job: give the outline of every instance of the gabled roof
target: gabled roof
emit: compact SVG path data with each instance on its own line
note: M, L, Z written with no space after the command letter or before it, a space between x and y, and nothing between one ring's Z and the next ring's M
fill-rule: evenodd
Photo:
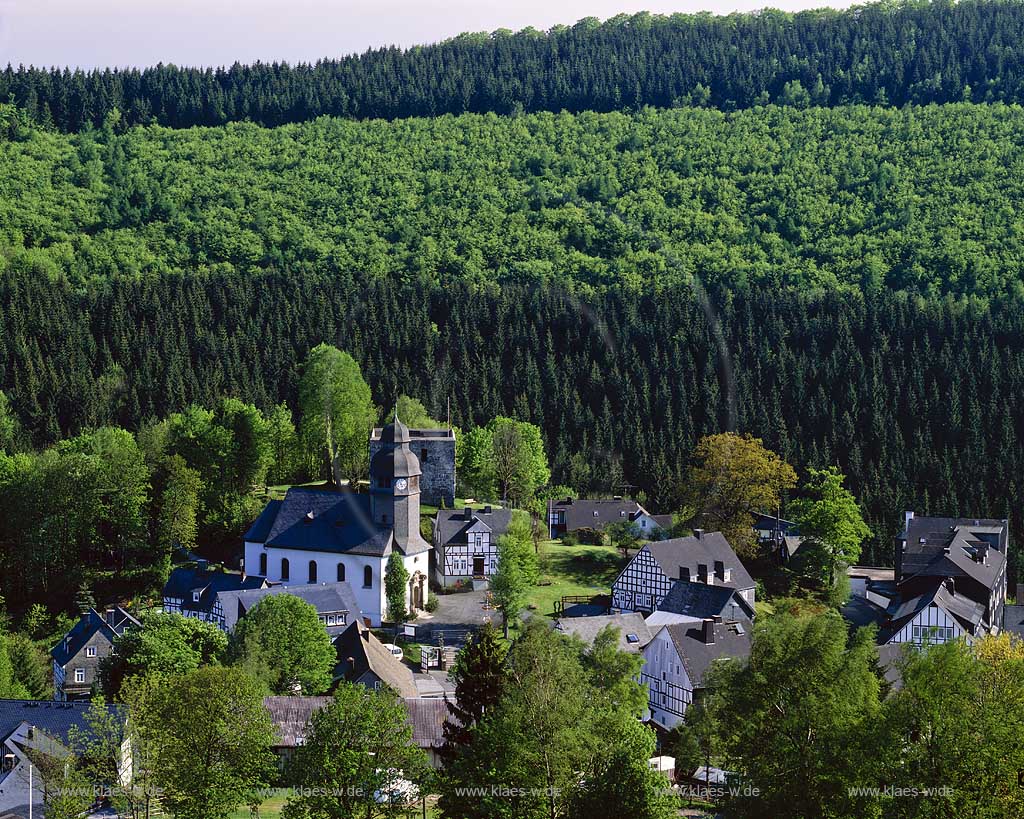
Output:
M727 620L753 617L753 612L732 587L679 580L674 583L662 602L656 607L661 611L665 611L698 619L705 619L717 616Z
M715 561L721 561L726 569L731 569L731 579L726 581L715 578L714 584L742 590L755 587L753 580L722 533L718 532L704 532L698 537L694 535L649 543L644 546L659 564L666 577L679 578L679 567L686 567L691 573L696 574L698 565L707 565L709 573L713 571Z
M1008 605L1004 607L1004 612L1002 630L1015 635L1020 638L1024 638L1024 605Z
M756 530L766 530L775 531L777 526L778 531L784 535L788 534L799 535L799 527L795 522L771 515L762 513L756 514L752 528Z
M88 730L87 716L91 707L91 702L68 702L0 699L0 742L7 738L24 722L67 746L71 728L76 727L81 730ZM126 717L126 708L121 705L107 705L106 709L122 718Z
M411 671L403 662L391 654L377 638L360 621L354 621L333 641L338 653L339 663L335 674L349 680L359 679L366 671L371 671L384 683L390 686L402 697L416 697L418 693Z
M269 501L263 510L244 535L243 540L247 542L262 543L266 542L274 522L281 508L283 501L275 499Z
M200 610L211 610L218 594L225 592L260 588L267 584L266 578L253 575L244 576L237 573L201 568L178 567L172 571L163 591L163 597L182 599L185 607ZM195 591L200 591L200 600L196 603L192 597Z
M247 540L276 548L383 556L390 554L392 542L392 529L377 526L372 519L369 496L345 490L340 491L305 487L294 487L288 490L283 501L271 501L251 528L249 534L262 534L263 529L267 529L266 539L246 536Z
M922 611L933 604L940 608L958 622L965 631L975 635L984 617L985 607L964 595L956 593L948 589L942 579L937 578L929 589L924 593L899 603L891 612L889 624L880 638L880 642L886 642Z
M455 543L465 543L467 534L472 528L475 532L480 525L492 534L492 541L506 533L512 517L512 509L486 507L482 509L470 509L468 520L464 510L438 510L436 524L439 542L442 546Z
M404 697L403 701L408 715L407 719L413 730L413 743L420 748L440 748L445 742L443 731L444 722L450 717L444 697L416 698Z
M349 612L348 623L361 619L362 615L354 592L347 581L289 585L285 584L251 590L221 592L219 597L224 613L226 626L230 631L236 622L263 599L272 595L289 594L300 598L314 606L318 613L345 611ZM338 628L328 627L328 633L339 632Z
M1005 561L1008 532L1007 522L991 519L971 519L915 517L909 520L906 531L900 536L906 540L901 559L902 576L896 579L901 582L913 577L969 577L989 589L993 587Z
M621 614L578 617L564 617L556 621L555 628L568 635L575 635L591 647L598 633L608 626L619 628L619 649L629 653L640 653L653 637L641 613L634 612Z
M551 504L551 511L563 512L567 531L584 528L599 529L609 524L622 521L633 522L642 514L650 514L636 500L617 498L608 499L562 499Z
M112 644L117 637L130 627L141 625L139 621L126 610L118 606L107 610L102 614L91 608L80 616L79 620L58 644L51 649L51 657L62 667L67 665L97 633L101 633Z
M737 623L722 622L714 624L714 643L705 643L703 637L703 622L691 624L687 623L671 624L664 627L673 643L691 681L695 688L702 686L705 673L714 661L726 659L742 659L750 656L751 644L750 623L741 621Z

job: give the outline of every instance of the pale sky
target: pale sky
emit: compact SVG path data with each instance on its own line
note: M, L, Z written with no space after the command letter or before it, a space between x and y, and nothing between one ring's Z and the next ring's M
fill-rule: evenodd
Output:
M616 14L645 10L655 13L752 10L768 6L790 10L825 6L849 6L849 2L801 0L584 0L313 0L0 0L0 64L83 67L146 66L161 62L182 65L224 65L239 62L286 60L293 63L340 56L387 44L408 45L435 42L465 31L517 30L529 26L544 30L558 23L570 24L587 15L605 19Z

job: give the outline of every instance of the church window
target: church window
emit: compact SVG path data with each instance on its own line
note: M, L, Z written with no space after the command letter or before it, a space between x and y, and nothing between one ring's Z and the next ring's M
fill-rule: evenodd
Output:
M265 577L267 574L267 553L261 553L259 559L259 574Z
M289 560L286 558L282 558L281 563L281 567L280 576L281 580L290 580L290 571Z
M341 582L345 581L345 567L344 563L340 562L337 565L337 581Z
M363 584L364 588L371 588L373 581L372 569L369 565L364 568L364 577Z
M317 582L317 564L315 560L309 560L308 573L309 583L313 583Z

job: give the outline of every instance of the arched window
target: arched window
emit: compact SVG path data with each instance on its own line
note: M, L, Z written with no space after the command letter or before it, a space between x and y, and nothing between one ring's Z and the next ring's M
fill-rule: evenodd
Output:
M313 583L317 582L317 564L315 560L310 560L308 568L308 582Z
M345 567L344 563L340 562L337 565L337 581L341 582L345 581Z
M373 579L372 569L369 565L364 568L364 580L363 584L364 588L371 588Z
M268 558L266 553L261 553L259 557L259 574L265 578L267 574L268 563L267 562Z
M281 580L290 580L290 575L289 560L286 558L282 558L281 563L281 567L280 576Z

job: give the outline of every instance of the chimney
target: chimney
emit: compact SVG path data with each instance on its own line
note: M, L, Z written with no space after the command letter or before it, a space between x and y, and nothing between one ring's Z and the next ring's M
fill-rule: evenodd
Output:
M205 559L200 559L196 561L197 570L202 571L206 571L208 568L208 561Z
M612 497L616 501L621 501L623 500L623 496L619 495L616 495Z
M239 562L240 564L241 578L243 582L246 580L247 576L245 565L245 560L243 555Z
M713 619L704 619L702 626L702 639L705 644L710 645L715 643L715 639L714 628L715 624Z
M106 623L110 626L114 626L115 622L115 609L111 607L107 607L105 611L105 617Z
M904 515L905 517L905 524L904 528L905 530L909 528L910 522L914 519L915 513L912 511L905 511Z
M693 530L694 537L698 540L701 540L704 533L704 529L698 528Z
M491 514L492 512L492 506L490 505L485 505L483 511L486 514Z
M714 569L715 577L720 580L725 580L725 569L724 562L717 559L714 563Z
M573 501L573 499L571 496L567 496L564 502L567 505L572 505Z
M946 589L951 595L955 595L955 587L953 578L943 578L943 585Z
M471 507L467 506L464 509L464 520L468 521L472 520L472 511Z

